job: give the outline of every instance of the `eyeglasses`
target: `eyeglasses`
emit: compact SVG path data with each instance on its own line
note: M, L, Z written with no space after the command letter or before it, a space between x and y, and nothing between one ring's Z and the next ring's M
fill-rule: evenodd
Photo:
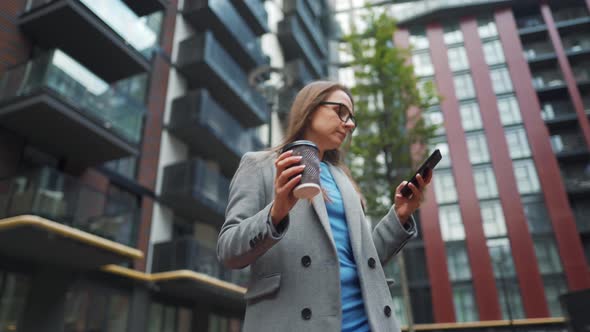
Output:
M319 105L331 105L338 106L338 108L330 108L335 111L342 122L347 123L350 119L352 122L356 127L356 120L351 111L346 105L342 103L325 101L324 102L320 102Z

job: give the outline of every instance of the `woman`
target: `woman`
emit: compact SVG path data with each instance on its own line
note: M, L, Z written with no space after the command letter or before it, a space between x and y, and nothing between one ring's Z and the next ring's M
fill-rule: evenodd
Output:
M369 331L380 332L401 330L392 310L393 305L382 266L397 253L417 231L411 214L420 206L422 193L415 185L409 185L413 193L409 199L398 194L405 182L397 187L394 205L372 232L364 215L360 193L348 170L341 160L340 146L355 127L352 97L346 88L334 82L318 81L305 86L297 95L292 107L285 142L270 152L255 152L244 155L230 186L230 193L225 222L219 234L217 250L219 258L227 267L237 269L251 266L250 284L245 297L247 304L243 331ZM298 165L300 159L288 151L278 154L286 144L301 139L310 140L318 146L321 163L321 185L324 192L309 200L297 200L293 195L293 189L298 184L303 167ZM418 178L420 190L430 182L430 174L427 179Z

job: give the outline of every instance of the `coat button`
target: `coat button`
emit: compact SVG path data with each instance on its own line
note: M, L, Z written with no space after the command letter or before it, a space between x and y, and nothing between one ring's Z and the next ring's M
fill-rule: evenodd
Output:
M301 264L305 267L309 267L311 264L311 258L307 255L306 255L301 258Z
M376 263L375 259L371 257L371 258L368 259L368 266L373 269L375 268L376 264Z
M307 308L305 308L301 311L301 315L304 320L310 320L312 315L312 313L311 309Z
M384 314L388 317L392 316L391 315L391 310L390 306L386 305L384 308Z

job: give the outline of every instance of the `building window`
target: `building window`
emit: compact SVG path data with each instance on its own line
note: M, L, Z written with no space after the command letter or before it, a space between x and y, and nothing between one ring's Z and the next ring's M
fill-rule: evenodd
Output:
M0 331L19 331L19 324L22 320L23 310L24 310L30 287L30 278L26 276L19 274L4 272L0 271Z
M462 74L454 76L454 85L455 91L457 98L461 100L464 99L474 98L476 96L474 87L472 79L470 74Z
M447 244L446 248L447 260L449 275L451 281L463 281L471 279L470 267L467 253L464 242L456 242L458 243Z
M543 277L546 300L548 304L551 316L555 317L559 317L563 316L562 308L559 299L560 296L568 291L567 286L562 276Z
M531 153L525 131L524 127L517 127L515 128L510 128L505 130L505 134L511 158L514 159L518 158L529 157Z
M434 180L434 186L437 203L440 204L456 202L457 200L457 195L453 176L451 170L446 170L435 171Z
M450 167L452 165L449 150L448 144L445 139L445 137L439 137L441 138L432 139L429 144L429 147L430 151L435 151L433 150L439 149L442 158L437 166L439 169L442 168Z
M500 40L497 39L483 43L483 47L485 60L488 65L494 65L504 63L505 59L502 46Z
M457 321L461 322L478 321L478 315L477 308L475 303L474 294L474 290L471 284L467 285L457 285L453 286L453 299Z
M466 131L481 129L482 127L482 122L478 103L471 102L469 103L464 103L460 105L460 112L463 129Z
M441 112L440 108L436 107L430 109L423 113L424 120L426 124L426 125L433 126L437 126L437 129L435 131L435 135L441 135L445 133L443 113Z
M156 302L152 302L149 309L148 328L148 332L191 332L191 327L192 313L190 309L171 305L167 305Z
M434 74L434 69L431 60L429 52L421 52L413 55L412 58L412 62L414 67L414 71L417 76L429 76Z
M474 132L466 135L466 141L469 155L470 163L475 164L489 162L490 158L485 135L483 132Z
M519 106L517 101L514 96L507 96L509 97L498 98L498 108L500 116L501 121L504 126L523 122L522 121Z
M483 166L475 167L473 171L474 182L476 187L476 193L478 198L481 199L496 198L498 193L497 190L496 182L492 167L489 165L485 165Z
M497 28L494 20L493 17L484 17L486 18L482 18L478 19L478 30L480 38L484 39L485 38L493 37L498 35Z
M520 194L528 194L532 193L539 192L540 188L539 182L533 161L530 159L524 160L514 161L513 165L517 186Z
M449 65L452 71L458 71L468 69L469 65L465 49L462 45L457 47L449 48L448 51L448 55Z
M409 39L410 45L416 50L428 49L429 45L429 42L424 29L412 29Z
M487 238L502 236L506 235L506 227L505 220L501 205L498 200L490 201L480 202L480 206L481 212L484 232Z
M504 279L516 276L516 273L514 263L512 257L510 245L508 238L504 237L503 238L499 238L487 240L487 246L489 250L493 266L494 272L495 277Z
M547 210L544 201L542 197L529 196L522 198L522 203L524 212L529 228L530 234L547 234L553 231Z
M549 237L534 237L533 241L534 243L534 248L537 260L539 265L539 269L541 274L554 274L563 272L561 264L560 259L553 236L552 235Z
M463 42L463 37L462 33L458 24L449 24L444 27L444 40L447 45Z
M499 68L491 69L490 73L492 82L493 89L496 94L499 94L511 92L513 88L511 80L510 75L506 67Z
M439 217L441 230L441 234L444 241L448 241L465 240L465 234L464 227L462 221L460 210L458 205L454 204L455 205L441 206L439 209Z

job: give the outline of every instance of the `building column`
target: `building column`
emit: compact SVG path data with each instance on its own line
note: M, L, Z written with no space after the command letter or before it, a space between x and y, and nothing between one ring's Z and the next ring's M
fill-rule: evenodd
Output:
M64 324L66 297L68 290L74 279L74 273L70 271L62 270L54 266L47 266L39 269L34 275L31 281L31 286L22 317L22 321L19 327L19 331L24 332L52 332L64 330Z
M590 277L572 211L561 175L558 163L550 144L549 133L541 116L541 106L537 95L532 85L532 76L528 65L523 56L523 51L513 14L510 9L502 9L495 12L495 18L502 43L510 75L513 81L516 95L521 110L521 114L526 131L532 154L538 174L544 198L552 224L570 290L576 290L590 287Z
M529 231L514 173L513 166L500 117L495 93L493 90L489 68L485 60L482 43L479 37L477 20L473 17L469 17L461 22L467 56L471 69L486 138L490 147L489 151L493 168L495 173L499 196L505 218L513 258L523 302L523 306L527 317L545 317L549 314L544 292L543 283L540 274L534 250L532 238Z
M137 180L139 184L155 193L162 134L164 127L164 116L170 71L172 67L169 56L172 54L178 3L178 0L169 0L162 25L161 48L160 52L154 55L149 87L148 92L149 99L147 105L149 116L146 118L141 149L141 157L138 163L138 171ZM134 268L141 271L146 271L147 255L149 248L149 237L154 204L152 199L147 199L144 195L144 199L149 201L142 203L141 221L139 226L138 249L145 253L143 258L134 262Z
M149 310L150 304L151 299L149 291L146 285L135 285L132 290L130 302L130 310L128 319L129 323L127 331L130 332L141 332L148 331L149 326L148 325Z
M568 91L570 95L572 103L577 114L579 125L586 142L586 146L590 148L590 124L584 109L583 101L574 75L565 51L551 12L551 9L546 0L541 1L540 10L546 25L548 33L556 54L560 68L567 86Z
M442 238L438 214L438 208L433 189L425 191L425 199L420 209L421 218L422 234L424 241L427 268L430 281L433 311L435 323L455 322L455 316L452 291L447 265L445 244ZM409 33L407 29L398 29L394 36L395 45L400 48L405 49L409 49Z
M447 51L443 36L443 27L439 24L431 24L426 28L432 56L432 62L435 69L436 83L439 93L444 96L441 106L443 113L450 153L453 161L453 173L458 195L458 199L466 236L466 246L469 258L475 293L475 299L478 307L480 320L495 320L501 318L500 306L491 259L487 246L480 212L479 201L477 197L471 164L469 158L466 140L459 112L459 102L454 91L453 76L449 66Z

